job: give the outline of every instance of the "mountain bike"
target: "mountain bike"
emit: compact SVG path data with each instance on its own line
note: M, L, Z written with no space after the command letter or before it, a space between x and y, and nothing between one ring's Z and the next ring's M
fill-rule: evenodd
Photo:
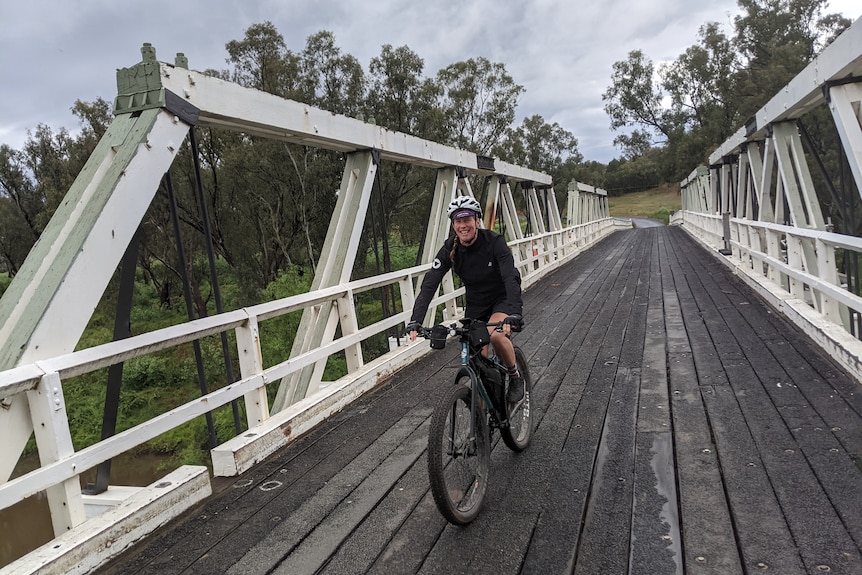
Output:
M419 328L418 334L430 339L432 349L443 349L448 335L458 336L461 348L460 365L453 385L441 396L432 415L428 443L428 469L432 494L440 513L451 523L458 525L468 524L478 515L488 487L491 445L495 432L499 430L504 443L515 452L523 451L528 445L532 434L531 396L532 381L525 356L520 348L514 346L517 366L524 381L525 393L522 401L511 405L506 400L506 389L509 381L508 370L493 356L485 357L481 350L490 343L489 326L501 331L503 322L490 323L462 318L460 326L454 323L448 326L438 325L431 328Z

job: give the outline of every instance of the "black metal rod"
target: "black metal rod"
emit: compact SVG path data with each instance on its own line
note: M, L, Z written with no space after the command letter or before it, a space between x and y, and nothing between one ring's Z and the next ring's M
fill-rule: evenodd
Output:
M138 256L140 229L135 234L127 247L122 260L119 290L116 307L113 341L117 341L131 337L130 318L134 291L135 275ZM124 362L109 366L101 435L102 441L115 435L119 408ZM88 484L86 488L82 490L85 494L94 495L107 491L110 482L111 458L99 464L97 468L97 475L95 484Z
M379 157L375 177L377 181L378 192L381 214L381 236L383 245L384 265L384 272L391 272L391 255L388 237L389 226L383 189ZM391 306L388 315L384 305L384 314L388 317L397 312L397 305L394 290L391 285L384 286L384 301L388 292ZM400 347L400 339L398 327L392 327L397 343Z
M190 140L195 172L196 187L206 243L209 264L211 285L213 289L217 313L222 314L223 310L212 238L212 232L208 212L206 197L204 193L201 175L199 153L194 126L190 130ZM232 384L235 380L226 332L221 332L221 344L225 367L227 383ZM236 434L242 433L242 429L237 400L233 400L231 403L235 429Z
M814 144L812 139L804 124L801 120L797 120L797 125L810 155L814 158L816 164L823 178L833 200L839 211L844 227L849 224L849 216L844 202L833 184L832 177L828 171ZM849 228L845 227L843 232L851 236L852 233Z
M184 249L176 199L172 184L172 180L168 171L164 177L170 208L177 248L180 273L183 283L184 298L187 310L187 316L190 321L195 320L195 313L191 295L190 284L187 268L187 263ZM201 353L200 341L196 339L193 344L200 390L202 395L208 395L208 387ZM205 415L208 432L210 448L214 448L218 443L212 413L207 411Z
M371 203L369 207L370 225L372 233L373 251L374 251L377 276L381 274L381 267L376 225L375 210L373 203ZM382 316L387 317L386 295L384 287L378 288L381 305Z

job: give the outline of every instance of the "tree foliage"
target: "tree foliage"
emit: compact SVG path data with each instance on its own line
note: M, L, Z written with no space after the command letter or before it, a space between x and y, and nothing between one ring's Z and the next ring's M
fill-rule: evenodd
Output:
M700 27L697 43L684 51L675 61L657 66L640 50L631 50L627 59L614 64L610 85L603 96L611 128L620 132L614 140L623 152L624 162L608 166L608 174L618 170L622 173L612 176L623 189L637 189L647 173L653 173L662 181L679 181L700 163L706 162L709 153L729 137L810 62L812 58L851 23L836 14L823 14L827 0L737 0L742 13L734 19L733 35L726 34L717 23L709 22ZM653 148L658 152L658 168L654 164ZM637 172L639 176L626 177L624 172Z
M42 228L40 222L46 204L44 196L40 194L34 181L29 176L24 154L4 144L0 148L0 257L6 271L13 275L17 273L32 246L38 238Z
M254 24L247 29L243 40L232 40L225 45L228 55L227 62L233 65L231 80L235 83L285 97L290 97L298 88L295 84L299 65L297 56L288 51L283 37L272 23L268 21L260 24Z
M455 146L482 155L488 155L495 144L499 141L514 122L518 99L524 90L506 71L504 64L491 62L484 58L479 57L449 65L437 73L437 79L443 90L442 105L446 114L451 143Z
M90 103L76 101L71 110L80 122L80 133L74 138L65 128L57 131L41 123L29 135L21 151L5 145L0 146L0 268L13 275L17 273L27 255L87 160L109 124L109 106L102 98Z
M508 130L506 136L494 150L495 154L511 163L551 174L560 169L563 163L569 160L580 162L583 158L578 149L578 141L571 133L565 130L557 123L549 124L539 114L523 119L521 126Z
M380 54L371 59L368 76L368 91L365 103L365 116L368 121L395 131L434 141L444 141L447 137L445 112L439 105L443 89L434 79L424 77L424 60L405 45L397 48L387 44L382 46ZM375 229L364 235L361 247L362 253L373 251L375 238L383 239L383 230L395 230L403 242L417 243L424 233L423 218L429 204L434 175L430 171L408 164L388 163L378 167L375 195L370 208L373 212ZM380 269L391 269L391 262L387 261L388 253L384 253Z
M642 126L655 135L663 138L665 142L672 137L676 125L670 111L663 104L665 93L663 86L655 81L656 71L653 62L640 49L629 52L627 60L615 62L613 66L612 84L603 95L603 99L606 103L604 108L610 119L611 129L617 129L628 126Z
M505 137L494 149L494 155L510 163L527 167L534 170L546 173L551 176L557 190L558 209L563 210L567 199L566 192L569 182L575 179L576 168L583 161L583 157L579 151L577 138L557 123L549 124L538 114L524 119L520 126L508 130Z

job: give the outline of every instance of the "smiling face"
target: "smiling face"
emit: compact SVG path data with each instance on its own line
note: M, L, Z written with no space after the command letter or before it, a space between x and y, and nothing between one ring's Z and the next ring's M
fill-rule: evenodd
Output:
M476 239L478 235L478 218L475 216L467 216L465 217L455 218L452 222L453 228L457 235L462 246L470 246Z

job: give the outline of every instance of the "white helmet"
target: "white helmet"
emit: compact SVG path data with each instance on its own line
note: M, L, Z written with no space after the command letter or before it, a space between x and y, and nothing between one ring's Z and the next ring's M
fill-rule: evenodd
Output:
M467 210L474 212L475 217L482 217L482 210L478 201L468 196L459 196L451 201L448 207L448 215L449 219L454 219L453 216L464 217L471 214L461 213Z

